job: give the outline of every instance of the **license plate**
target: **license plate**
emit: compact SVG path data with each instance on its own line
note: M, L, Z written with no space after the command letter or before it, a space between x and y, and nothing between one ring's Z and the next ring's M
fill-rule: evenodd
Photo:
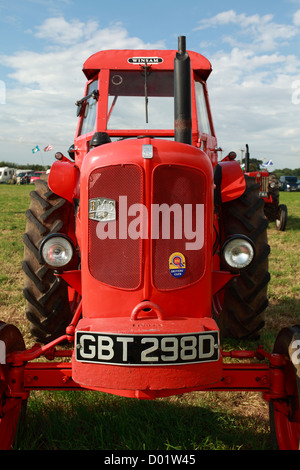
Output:
M75 342L76 360L80 362L92 362L104 364L135 366L147 366L178 364L176 365L216 361L219 359L219 336L218 331L203 332L195 333L159 335L139 335L109 334L97 332L77 331Z

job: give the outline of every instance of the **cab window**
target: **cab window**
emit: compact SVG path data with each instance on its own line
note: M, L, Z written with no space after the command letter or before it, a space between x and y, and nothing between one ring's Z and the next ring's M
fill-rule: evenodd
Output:
M107 129L172 129L174 126L173 114L174 116L174 83L173 72L152 70L150 66L147 69L147 75L145 78L145 67L138 71L111 71L110 75L108 104Z
M81 134L86 134L95 130L96 117L97 101L96 97L92 95L93 91L98 91L98 80L95 80L89 84L87 92L87 96L91 95L91 96L84 101L82 107L82 113L83 117L82 119Z
M196 98L197 116L198 128L199 132L201 132L206 134L211 135L211 131L208 113L206 101L204 91L203 84L199 81L195 81L195 92Z

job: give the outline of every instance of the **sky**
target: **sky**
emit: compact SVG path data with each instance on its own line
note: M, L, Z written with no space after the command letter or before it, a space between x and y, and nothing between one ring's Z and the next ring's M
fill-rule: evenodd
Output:
M224 156L233 149L240 158L248 143L251 157L273 162L269 169L300 168L300 0L255 0L249 1L154 0L143 2L135 0L84 0L0 0L0 161L16 162L20 165L35 164L52 165L55 151L66 153L73 141L77 123L75 102L83 96L85 80L82 70L83 62L96 51L108 49L177 49L177 37L185 34L188 49L201 53L211 61L213 71L208 80L208 88L216 135ZM42 150L48 144L54 147L49 153ZM37 144L41 150L33 155L32 150Z

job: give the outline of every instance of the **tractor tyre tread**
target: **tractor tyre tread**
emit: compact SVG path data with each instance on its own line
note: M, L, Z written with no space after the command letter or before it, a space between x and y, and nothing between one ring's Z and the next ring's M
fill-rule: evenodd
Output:
M65 333L65 329L72 317L68 295L68 286L63 280L54 275L53 270L43 264L39 250L42 239L47 235L53 233L66 233L70 218L74 216L73 208L70 203L53 193L45 180L38 180L35 185L35 190L30 193L30 206L26 213L26 230L23 237L24 247L24 258L22 266L24 274L24 285L23 294L26 300L26 316L31 324L31 333L37 341L45 344Z
M223 204L221 208L221 220L224 238L234 234L243 234L250 238L255 244L255 258L248 268L242 270L239 276L232 279L225 287L223 308L218 320L221 333L224 337L232 337L238 339L257 338L259 332L265 325L264 312L268 305L267 291L270 278L268 267L268 256L270 252L270 248L267 242L267 230L268 222L264 214L264 206L263 201L259 196L259 186L255 183L255 179L245 175L246 189L243 195L239 198Z

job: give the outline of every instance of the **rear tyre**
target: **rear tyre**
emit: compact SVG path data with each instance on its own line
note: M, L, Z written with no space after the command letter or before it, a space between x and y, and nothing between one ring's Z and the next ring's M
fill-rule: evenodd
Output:
M300 450L300 415L299 417L300 403L299 399L300 393L300 372L299 355L300 333L300 325L292 327L284 328L278 335L274 345L273 353L280 354L286 358L286 362L283 368L285 397L277 400L272 399L269 404L270 422L271 435L273 443L275 449L284 450Z
M261 329L264 325L264 311L268 305L267 290L270 277L268 270L268 256L270 252L270 248L267 242L267 230L268 222L264 214L264 202L259 196L259 185L255 184L255 179L245 175L246 185L246 190L240 198L223 204L221 208L221 220L225 239L229 236L235 234L243 234L250 238L255 244L255 257L249 267L241 271L239 276L232 279L225 287L223 307L218 321L222 336L240 339L245 338L257 338Z
M67 233L68 228L74 217L73 206L67 201L57 196L50 190L46 181L42 180L37 180L34 191L30 192L30 206L26 213L27 220L26 231L23 237L24 245L24 260L22 265L24 273L24 288L23 293L27 303L26 315L31 325L31 333L37 341L45 344L66 333L65 329L72 317L68 295L68 286L62 279L55 276L52 270L42 263L39 251L40 243L45 236L51 233Z

